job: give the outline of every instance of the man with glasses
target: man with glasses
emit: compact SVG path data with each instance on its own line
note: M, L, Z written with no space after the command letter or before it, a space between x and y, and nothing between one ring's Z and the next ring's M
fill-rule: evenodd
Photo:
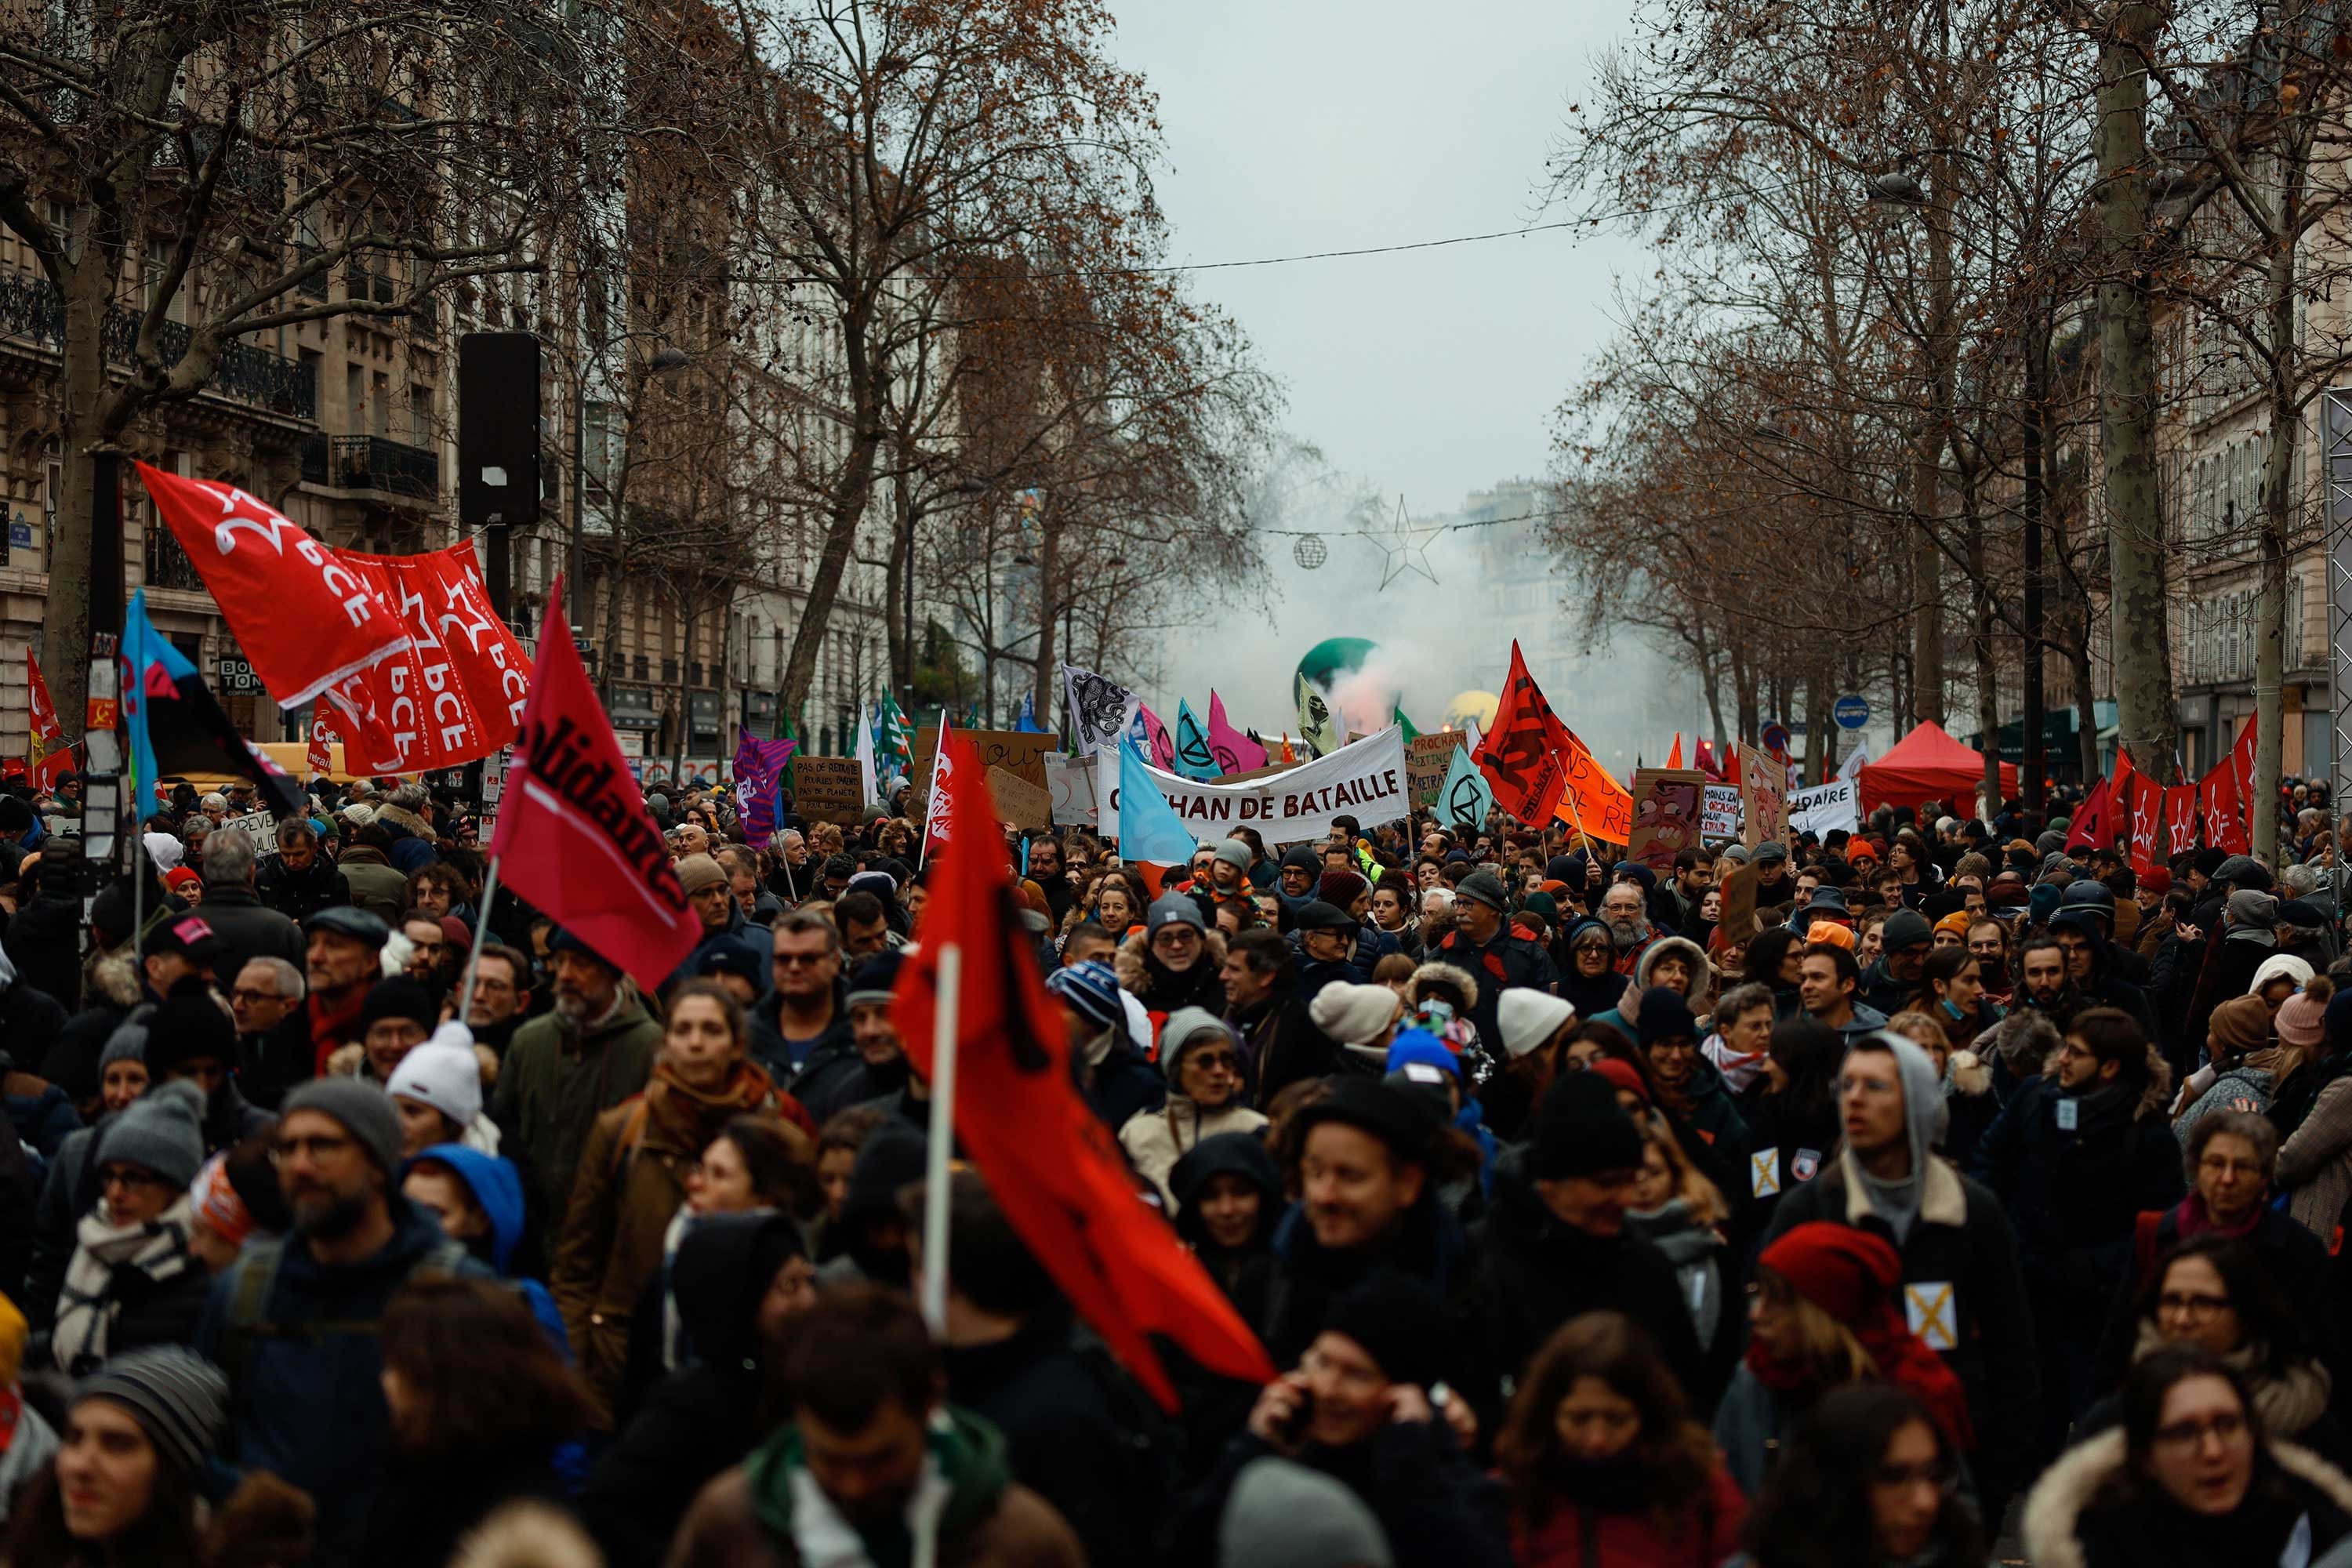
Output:
M476 1045L487 1047L502 1059L518 1028L525 1022L531 996L530 963L521 952L500 942L486 942L479 952L473 994L466 1020Z
M779 1086L799 1097L803 1087L820 1088L831 1076L854 1074L859 1062L842 979L843 952L838 931L820 915L796 910L777 921L771 932L772 991L751 1013L751 1052Z
M1213 947L1200 903L1188 895L1171 890L1153 901L1148 911L1141 975L1137 976L1122 962L1122 984L1134 993L1148 1012L1164 1016L1184 1007L1196 1007L1221 1016L1227 1002L1219 973L1223 960L1222 938Z
M389 1456L390 1419L381 1388L383 1364L375 1330L391 1299L421 1272L489 1279L489 1272L396 1189L402 1148L397 1116L383 1091L354 1078L317 1079L290 1091L272 1139L278 1182L294 1222L284 1238L256 1237L214 1284L196 1333L196 1349L224 1370L229 1381L229 1434L220 1457L240 1470L267 1470L308 1491L317 1504L315 1560L349 1563L362 1555L359 1536Z
M540 1211L552 1230L567 1206L578 1162L596 1116L643 1090L663 1040L663 1030L618 969L572 931L558 927L549 933L554 1005L551 1012L516 1029L499 1073L490 1115L521 1152L517 1163L536 1184Z
M1768 1241L1805 1222L1824 1221L1871 1230L1892 1242L1901 1258L1902 1304L1913 1330L1945 1359L1965 1388L1977 1436L1980 1482L1990 1519L2031 1475L2041 1381L2034 1331L2014 1234L2000 1199L1932 1152L1943 1101L1937 1074L1928 1056L1906 1037L1878 1031L1852 1043L1836 1087L1844 1149L1814 1177L1800 1182L1786 1168L1775 1173L1784 1188L1767 1231Z

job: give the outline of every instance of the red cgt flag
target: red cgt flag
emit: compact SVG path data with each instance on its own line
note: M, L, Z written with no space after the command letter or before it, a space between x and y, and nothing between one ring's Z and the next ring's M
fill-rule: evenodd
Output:
M2157 862L2159 825L2166 791L2151 775L2137 772L2131 780L2129 860L2136 875L2146 875Z
M652 992L700 939L700 924L672 868L665 841L645 806L565 622L551 616L541 643L489 850L508 884ZM560 578L549 602L562 604Z
M1474 757L1501 808L1525 824L1549 824L1557 816L1569 782L1561 754L1570 745L1568 733L1536 685L1515 638L1508 678L1495 717Z
M1070 1073L1065 1016L1045 989L1016 909L1013 885L978 752L969 740L941 736L958 782L945 804L954 817L924 919L924 940L902 973L893 1017L916 1071L930 1077L940 952L953 944L962 956L956 1015L956 1133L1010 1223L1072 1303L1145 1388L1171 1411L1178 1399L1146 1336L1165 1334L1204 1367L1227 1376L1265 1384L1276 1375L1264 1349L1195 1258L1141 1201L1111 1133L1082 1101Z
M337 552L346 568L367 583L378 605L395 616L409 631L409 644L393 656L339 680L323 694L338 711L351 772L392 774L455 767L494 753L512 742L530 691L521 646L490 606L473 543L468 541L445 550L409 557Z
M52 789L59 776L72 767L73 754L59 723L38 662L28 645L26 652L28 672L30 744L30 782L36 789Z
M2195 848L2197 826L2197 791L2195 786L2184 784L2166 788L2164 792L2164 809L2168 838L2168 856L2189 853Z

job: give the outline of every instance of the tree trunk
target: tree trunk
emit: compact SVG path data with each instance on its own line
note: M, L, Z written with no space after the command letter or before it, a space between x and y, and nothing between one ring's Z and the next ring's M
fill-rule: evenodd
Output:
M2040 809L2046 798L2046 762L2043 741L2044 570L2042 553L2044 407L2046 340L2036 321L2022 357L2024 426L2021 455L2021 505L2023 531L2023 617L2025 633L2021 668L2021 787L2026 806Z
M1987 582L1983 522L1973 494L1963 502L1967 517L1969 570L1975 585L1971 640L1976 677L1979 736L1984 757L1982 786L1983 805L1979 815L1987 821L1999 810L2002 797L2000 790L1999 694L1992 638L1993 604ZM2036 737L2023 736L2028 751Z
M2155 47L2164 16L2160 7L2138 0L2120 0L2101 41L2095 148L2099 175L2100 279L2097 289L2101 374L2099 393L2110 585L2111 639L2121 743L2159 770L2178 751L2178 710L2169 660L2164 527L2156 470L2155 413L2158 390L2147 288L2147 79L2139 49Z
M912 511L908 476L902 470L894 480L894 524L887 560L884 599L887 662L893 682L910 682L913 660L911 649L912 631L901 608L902 582L913 568L911 542Z
M846 327L848 354L857 389L856 424L831 499L824 542L814 569L800 624L796 626L780 695L780 705L787 711L799 711L805 704L842 578L850 562L856 535L873 494L876 460L881 438L877 401L871 389L874 369L858 375L865 353L858 340L864 324L853 320Z

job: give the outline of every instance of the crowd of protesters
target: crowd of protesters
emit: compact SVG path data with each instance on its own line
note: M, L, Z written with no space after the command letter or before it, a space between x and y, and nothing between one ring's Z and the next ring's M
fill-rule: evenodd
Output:
M1132 1168L1139 1223L1171 1226L1272 1355L1276 1382L1238 1385L1177 1360L1178 1408L1154 1404L1066 1302L971 1167L950 1177L947 1310L936 1333L916 1310L930 1100L893 1023L902 966L922 942L928 877L905 794L845 825L784 813L772 843L753 849L725 787L646 792L703 935L657 987L505 892L485 909L480 825L452 797L392 779L312 785L311 814L248 834L249 789L180 790L144 826L142 873L84 902L41 848L76 789L0 788L0 1564L903 1566L934 1538L940 1564L1977 1566L2006 1538L2036 1564L2352 1564L2352 1354L2340 1332L2352 1192L2352 960L2340 952L2338 839L2324 790L2288 782L2276 865L2203 848L2137 872L2112 845L2069 849L2064 802L1976 819L1883 808L1859 831L1630 863L1559 827L1439 828L1426 814L1272 846L1245 829L1170 868L1127 865L1091 830L1005 831L1027 942L1066 1020L1074 1088Z

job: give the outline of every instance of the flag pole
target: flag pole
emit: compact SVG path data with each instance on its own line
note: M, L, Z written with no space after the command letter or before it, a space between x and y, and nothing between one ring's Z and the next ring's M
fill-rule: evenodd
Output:
M933 1053L929 1124L922 1248L921 1309L935 1341L944 1334L950 1217L949 1177L952 1143L961 964L961 945L948 942L939 949L933 1026Z
M471 1000L476 987L479 959L488 931L490 913L498 889L502 857L492 856L486 871L474 936L461 980L456 1022L467 1024Z

